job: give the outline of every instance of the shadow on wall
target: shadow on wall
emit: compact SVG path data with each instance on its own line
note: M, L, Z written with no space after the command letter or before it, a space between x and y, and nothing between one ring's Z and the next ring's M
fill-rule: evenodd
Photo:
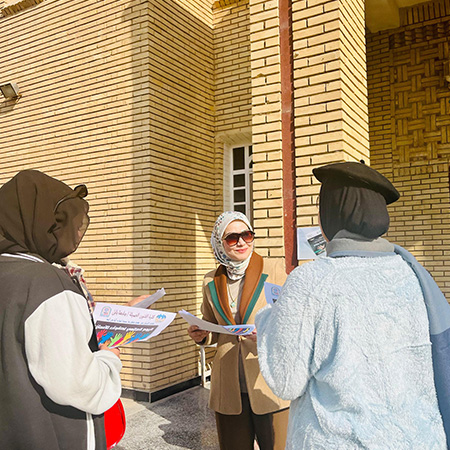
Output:
M16 105L20 99L15 99L11 100L8 100L0 101L0 116L4 114L6 114L14 110L14 109Z

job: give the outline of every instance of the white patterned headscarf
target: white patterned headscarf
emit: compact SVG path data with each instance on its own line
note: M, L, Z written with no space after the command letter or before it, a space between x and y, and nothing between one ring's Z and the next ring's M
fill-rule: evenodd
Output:
M250 261L253 250L249 256L243 261L236 261L231 259L226 253L223 244L223 240L222 240L225 230L230 223L237 220L246 224L251 232L253 230L247 217L243 213L234 211L225 211L217 219L214 226L211 237L211 243L215 257L218 262L226 267L228 275L231 280L237 280L243 277Z

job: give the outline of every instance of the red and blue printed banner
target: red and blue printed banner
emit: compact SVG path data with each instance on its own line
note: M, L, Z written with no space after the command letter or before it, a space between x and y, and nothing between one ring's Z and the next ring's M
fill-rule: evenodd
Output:
M161 333L174 320L176 313L138 308L104 303L96 303L94 312L94 316L97 338L99 344L105 344L111 348L127 345L132 342L145 341Z
M251 324L247 324L227 325L225 326L212 323L201 319L184 310L180 310L178 313L183 319L191 325L197 325L201 330L213 332L218 333L240 336L250 335L255 329L255 325Z

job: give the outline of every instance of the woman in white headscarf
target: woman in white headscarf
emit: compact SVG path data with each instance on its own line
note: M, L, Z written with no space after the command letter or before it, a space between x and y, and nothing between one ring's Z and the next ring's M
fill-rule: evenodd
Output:
M221 450L253 450L255 437L261 450L285 449L285 445L289 403L281 400L272 393L260 373L256 345L256 331L251 335L242 338L230 335L210 333L192 325L188 330L189 335L199 345L217 344L217 351L214 359L211 379L210 408L216 412L216 422ZM204 320L222 325L243 324L253 324L255 313L267 304L264 292L264 282L268 281L275 284L283 284L286 275L283 270L270 267L271 263L253 251L254 232L246 216L242 213L229 211L221 214L215 223L211 238L214 254L220 266L206 275L203 284L203 303L201 308Z

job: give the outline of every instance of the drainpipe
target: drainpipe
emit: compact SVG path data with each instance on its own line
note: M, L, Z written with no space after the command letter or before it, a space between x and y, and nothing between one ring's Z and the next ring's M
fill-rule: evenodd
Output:
M288 274L298 265L296 250L296 189L295 156L294 113L293 63L292 11L292 0L279 0L280 40L281 89L282 121L282 159L283 181L284 240L285 252L285 263L286 271Z

